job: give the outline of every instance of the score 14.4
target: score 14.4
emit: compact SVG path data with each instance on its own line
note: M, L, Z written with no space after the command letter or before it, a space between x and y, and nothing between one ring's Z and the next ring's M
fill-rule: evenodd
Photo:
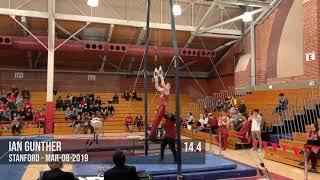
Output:
M195 142L191 141L187 141L183 143L185 146L185 152L201 152L202 150L202 143L201 141Z

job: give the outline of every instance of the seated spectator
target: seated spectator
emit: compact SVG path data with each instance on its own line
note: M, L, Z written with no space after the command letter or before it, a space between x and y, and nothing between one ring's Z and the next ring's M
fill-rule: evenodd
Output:
M23 99L25 99L29 100L30 98L30 93L28 89L26 88L24 88L23 92L22 90L22 95Z
M130 97L130 95L128 91L129 90L125 90L124 94L123 95L124 98L128 101Z
M11 92L12 96L17 97L19 93L19 92L18 88L14 85L13 87L12 85L12 91Z
M30 100L26 100L26 102L24 104L24 109L31 109L32 108L32 104L28 101Z
M65 118L66 120L70 120L71 118L72 111L71 111L70 107L67 107L66 111L65 112Z
M12 134L15 135L20 135L21 133L22 123L21 125L20 119L21 121L20 116L18 116L14 118L12 122Z
M56 88L53 88L53 95L57 95L58 92Z
M102 102L100 97L99 95L95 101L95 105L97 105L101 106L102 104Z
M41 113L37 112L36 116L36 120L35 118L37 124L38 124L39 129L40 128L44 127L44 124L46 117L45 113L42 111L39 112Z
M116 92L113 97L113 104L119 104L119 98Z
M232 107L230 110L230 115L231 119L230 117L231 123L231 127L233 130L237 130L238 129L240 124L242 120L242 116L241 114L236 107Z
M5 105L7 101L7 95L3 89L0 94L0 101L2 101Z
M107 118L108 116L108 108L106 107L101 107L100 112L101 115L103 119Z
M113 115L115 110L113 106L110 104L108 106L108 112L111 117Z
M137 92L135 91L133 91L132 98L133 99L138 100Z
M215 111L221 111L223 108L223 103L220 99L216 102L216 106Z
M69 107L70 108L72 104L71 99L70 101L70 96L68 95L64 102L64 109L67 109Z
M228 128L230 125L230 120L228 116L227 115L227 111L225 110L223 110L220 117L219 118L218 122L219 130L218 128L219 133L217 134L220 134L216 137L218 142L219 142L219 136L221 133L221 144L220 142L222 150L225 150L227 145L228 135Z
M190 111L188 114L187 121L188 126L189 125L193 125L194 121L194 118L192 113Z
M280 93L279 96L279 103L277 107L275 108L275 112L281 116L282 115L282 111L286 110L287 108L288 110L288 101L284 94L285 93Z
M64 105L63 100L60 95L57 100L56 98L56 110L61 111L64 109Z
M233 107L238 105L238 99L236 97L232 96L230 102L230 106Z
M131 115L131 113L130 113L126 116L125 120L125 124L128 130L128 131L132 132L133 118Z
M60 159L59 161L53 162L49 162L48 165L50 168L50 170L46 171L45 170L40 178L40 180L77 180L77 178L72 174L74 173L69 172L65 172L61 170L63 167L63 163Z
M204 113L203 113L206 118L209 112L210 112L209 108L205 105L204 106Z
M11 108L12 110L15 106L16 100L16 97L11 94L9 94L9 96L7 98L7 106Z
M24 107L24 99L20 96L19 95L16 99L16 104L15 105L16 107L20 107L20 108Z
M318 126L317 123L310 125L312 126L312 130L309 132L308 136L308 140L306 144L307 148L308 163L310 160L312 165L311 169L308 171L314 173L316 172L317 160L319 157L319 150L320 149L316 148L320 146L320 131ZM303 162L299 164L302 165L304 165L304 162Z
M31 121L33 120L33 114L31 108L27 108L29 109L25 109L24 116L24 120Z
M126 159L126 157L124 153L120 151L118 151L114 153L113 157L113 161L115 165L116 166L108 170L104 173L104 180L139 180L139 178L136 171L136 168L132 166L129 166L125 165Z
M8 120L6 121L11 120L12 120L11 111L11 110L8 106L7 108L4 112L4 120Z
M141 131L141 129L143 126L143 119L141 115L140 114L136 116L135 120L135 124L138 130Z
M4 111L5 112L4 110L0 110L0 121L4 121L5 119Z
M243 99L242 101L241 99L241 101L238 107L238 111L243 115L246 111L246 106Z
M203 114L200 114L200 117L198 121L197 126L204 127L205 118Z
M1 101L0 102L0 112L1 110L4 111L7 109L7 105Z

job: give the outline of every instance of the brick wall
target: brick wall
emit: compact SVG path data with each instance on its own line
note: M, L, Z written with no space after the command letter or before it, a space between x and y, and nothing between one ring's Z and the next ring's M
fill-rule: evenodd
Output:
M314 51L316 54L316 61L306 62L304 58L304 76L310 79L317 79L320 77L319 74L319 47L319 39L320 41L319 34L319 30L318 26L320 13L320 2L317 0L310 0L308 1L304 1L303 7L303 11L304 17L303 16L304 24L304 30L303 28L304 33L303 36L304 40L303 44L304 48L304 53L310 52Z

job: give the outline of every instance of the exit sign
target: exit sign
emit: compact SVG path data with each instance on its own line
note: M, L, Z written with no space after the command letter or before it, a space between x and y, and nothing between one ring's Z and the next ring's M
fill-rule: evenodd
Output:
M306 53L306 61L312 61L316 59L316 55L315 52L308 52L310 53Z

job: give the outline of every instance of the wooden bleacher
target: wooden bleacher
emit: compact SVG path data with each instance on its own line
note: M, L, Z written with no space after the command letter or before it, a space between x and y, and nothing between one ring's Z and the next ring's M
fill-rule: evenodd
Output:
M115 110L115 114L111 117L106 118L104 122L104 126L103 131L106 133L111 133L126 132L127 130L124 124L124 120L127 114L131 113L134 119L137 114L144 115L144 101L135 101L129 102L122 98L119 99L120 103L118 104L113 104ZM55 111L54 116L54 134L70 134L74 133L74 127L69 127L70 123L64 119L65 115L65 111ZM181 113L181 117L185 118L188 112L193 112L195 115L200 114L200 109L197 105L192 98L184 94L180 94ZM159 95L155 96L155 93L148 93L148 110L149 124L151 124L155 115L155 111L156 107L159 103ZM45 105L46 92L31 92L31 102L34 109L42 109ZM26 127L22 129L21 135L34 135L43 134L43 128L38 129L35 124L31 124ZM112 97L114 93L94 93L96 98L99 95L107 107L108 100ZM86 94L83 92L61 92L54 96L54 102L60 95L64 100L68 94L77 96L81 94ZM166 110L169 112L175 112L175 95L170 95L169 103ZM2 129L2 135L12 135L10 130L11 125L2 125L3 127L5 126L7 130ZM138 92L138 96L142 97L143 93ZM117 93L120 95L122 93Z
M285 144L287 151L285 152L280 149L277 149L277 151L275 151L270 147L266 148L265 158L271 160L279 162L297 167L301 168L305 168L299 164L300 162L304 161L304 155L302 154L298 154L298 156L295 155L293 150L292 148L297 146L300 150L304 149L304 146L308 138L308 133L293 133L292 136L293 140L289 140L281 139L279 142L280 146ZM318 159L317 162L316 172L320 173L320 159ZM309 163L309 168L311 167L311 163ZM318 122L320 121L319 119Z

